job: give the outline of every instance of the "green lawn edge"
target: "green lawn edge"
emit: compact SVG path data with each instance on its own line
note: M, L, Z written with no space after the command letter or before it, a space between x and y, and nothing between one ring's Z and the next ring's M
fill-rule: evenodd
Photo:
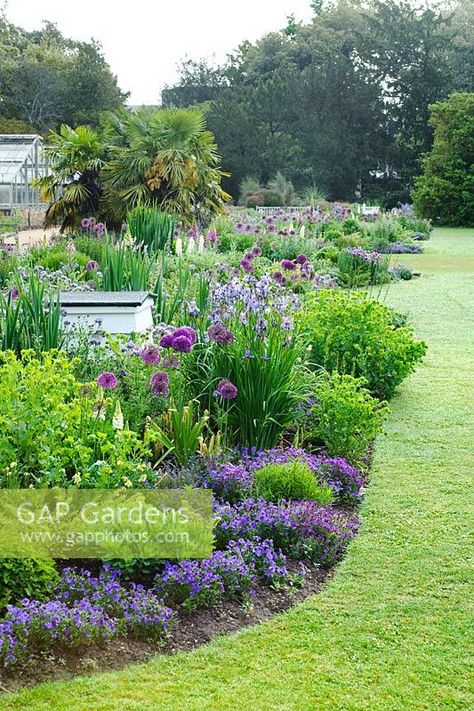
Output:
M259 710L400 710L473 709L473 639L471 634L473 579L469 526L473 519L472 475L474 464L474 230L437 229L424 255L401 255L400 261L422 271L423 276L410 282L394 284L382 296L387 304L409 313L418 334L428 342L429 352L424 365L399 389L384 435L378 439L371 482L362 506L362 529L335 575L323 592L268 622L215 641L190 653L157 657L151 661L116 672L51 683L0 698L0 709L102 711L107 709L136 710L252 709Z

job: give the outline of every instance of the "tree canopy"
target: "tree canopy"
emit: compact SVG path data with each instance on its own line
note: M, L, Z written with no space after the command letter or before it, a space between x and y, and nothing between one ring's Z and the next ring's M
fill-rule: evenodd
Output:
M0 121L3 132L13 133L21 125L42 133L66 123L73 126L83 123L98 126L100 113L121 107L127 97L118 87L116 78L112 73L102 54L100 46L95 42L77 42L64 37L54 24L45 21L40 31L29 32L8 22L4 15L0 15Z
M421 157L432 145L432 127L428 122L430 104L448 97L453 91L474 91L474 0L460 0L414 4L406 0L335 0L331 2L313 2L314 16L310 23L303 24L290 17L286 28L266 35L254 43L244 42L222 66L214 67L201 60L182 63L179 82L163 91L162 100L166 106L203 105L206 109L209 128L213 131L223 157L223 168L233 174L225 185L236 198L240 181L250 174L265 183L279 171L292 180L298 190L316 184L333 199L381 198L388 207L409 197L414 178L421 170Z
M434 141L432 151L425 156L423 161L424 173L415 180L414 202L419 214L436 222L456 226L474 226L474 93L467 94L453 94L446 102L440 102L430 106L431 115L430 124L434 131Z

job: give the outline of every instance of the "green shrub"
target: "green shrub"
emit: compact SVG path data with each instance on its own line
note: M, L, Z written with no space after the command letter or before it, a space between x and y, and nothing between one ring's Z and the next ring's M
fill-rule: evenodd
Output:
M356 287L371 286L390 282L390 274L388 270L390 258L389 256L379 255L367 252L363 249L364 256L351 253L345 249L339 252L337 259L338 275L338 283L344 287Z
M380 399L387 400L393 395L396 388L414 369L426 352L426 343L414 339L413 329L407 326L395 328L397 315L380 302L370 299L363 293L332 290L321 290L310 299L301 315L311 346L311 360L315 365L324 367L328 372L337 372L364 378L371 393Z
M255 243L255 236L251 234L247 234L243 233L239 234L232 231L228 231L220 234L219 236L218 251L226 253L235 250L240 252L244 252L252 248Z
M123 428L114 426L114 415L118 393L107 398L96 383L82 384L74 377L75 361L63 352L49 351L36 358L34 351L23 351L21 359L9 351L0 353L0 390L2 397L2 406L0 410L0 488L26 488L30 486L71 486L113 488L117 486L138 484L141 477L153 475L147 462L149 451L141 439L123 423Z
M344 235L350 235L356 233L363 233L363 227L357 219L352 217L348 217L342 224L342 231Z
M255 472L252 493L255 497L260 497L273 502L277 502L282 499L291 500L307 500L316 501L322 504L333 502L333 493L330 487L318 484L314 474L307 463L295 459L292 463L268 464Z
M356 233L352 233L350 234L345 234L338 237L334 240L334 243L338 248L343 249L349 247L365 247L366 241L360 234Z
M415 179L415 189L413 193L413 201L417 212L420 216L434 220L439 223L454 226L474 226L474 93L454 93L447 100L433 104L429 107L431 111L430 125L434 130L434 139L431 151L423 157L423 174Z
M49 559L28 559L0 559L0 610L4 609L8 604L15 604L25 597L42 600L46 597L50 589L59 579L53 560Z
M316 403L311 413L310 424L311 438L318 444L322 444L331 456L341 456L352 462L359 462L372 441L381 430L383 422L389 411L386 404L371 396L365 386L365 381L348 375L341 375L336 372L321 379L316 388L314 395Z
M83 235L75 238L74 243L77 250L83 254L87 255L89 260L93 260L100 263L102 259L104 248L104 243L97 237L89 235Z
M284 197L279 191L268 188L263 188L247 197L246 206L249 207L261 206L274 207L278 207L284 205Z

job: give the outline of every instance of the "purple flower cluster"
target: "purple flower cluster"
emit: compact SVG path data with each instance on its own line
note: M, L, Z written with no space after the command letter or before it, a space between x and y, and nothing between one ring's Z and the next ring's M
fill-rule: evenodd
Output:
M232 503L238 501L247 496L253 484L253 474L246 465L211 460L206 463L206 468L203 473L198 476L197 484L205 488L210 488L216 495L221 500Z
M318 459L318 478L320 482L329 485L337 496L339 502L343 504L352 506L356 504L360 501L362 489L365 483L359 469L355 467L341 457L322 457Z
M83 218L81 223L82 228L91 232L98 237L101 237L104 233L106 229L105 223L99 222L93 217L88 218Z
M95 604L85 597L69 605L59 599L46 602L24 599L19 606L8 605L5 618L0 624L0 659L5 666L11 666L19 662L25 661L33 649L47 649L54 643L70 646L75 646L103 642L119 633L119 623L100 606Z
M159 397L167 397L169 394L169 376L167 372L163 371L155 371L150 378L150 384L151 390L153 395Z
M422 249L419 245L415 244L407 244L398 242L394 242L386 245L381 245L377 248L380 252L394 254L415 254L422 253Z
M278 316L291 315L299 306L299 300L296 294L290 291L284 291L279 288L268 273L258 279L251 275L246 277L242 280L237 277L232 277L227 283L214 283L210 296L211 317L214 323L226 323L233 318L243 324L247 324L251 315L265 317L271 314Z
M121 582L121 572L105 566L97 577L92 575L90 571L85 570L77 571L71 568L65 569L55 591L59 599L69 604L73 601L86 598L98 605L117 621L120 630L148 639L162 637L167 630L173 619L172 611L168 608L163 606L162 601L152 590L147 590L141 585L133 584L129 587L124 587Z
M164 348L170 348L178 352L185 353L189 353L192 349L197 340L197 336L196 332L193 328L186 326L182 326L169 333L164 334L161 338L160 342L160 346Z
M218 236L216 230L210 229L207 233L207 239L209 243L216 245L219 241Z
M249 498L240 503L233 505L227 504L215 506L216 525L215 534L218 546L223 547L230 541L240 537L250 539L272 539L274 546L295 558L311 560L324 568L330 567L341 558L349 542L355 537L358 527L358 516L349 515L330 506L324 506L308 501L293 501L276 504L262 499Z
M369 252L359 247L349 247L345 249L346 253L358 258L359 258L366 263L371 264L376 264L380 262L381 256L380 252Z
M163 570L155 580L155 588L168 604L183 606L188 611L203 607L216 606L223 598L244 597L253 594L258 580L271 584L290 582L291 577L286 568L286 560L282 553L275 550L272 541L256 539L252 541L243 539L229 542L227 549L215 551L210 558L202 560L184 560L174 564L166 562Z
M113 372L108 371L104 371L99 375L97 379L97 383L101 388L106 389L113 389L117 386L118 382L117 378Z
M94 260L89 260L86 265L86 267L85 267L87 271L96 271L98 268L98 262Z
M253 260L257 257L262 256L262 251L259 246L254 246L250 251L246 253L240 262L240 265L244 272L248 274L252 273L254 268Z
M151 343L144 345L139 354L143 362L147 365L158 365L161 359L160 352L157 346Z
M222 398L226 400L236 399L238 392L237 387L227 379L222 379L218 384L215 391L214 390L214 395Z
M210 341L212 341L221 345L227 345L231 343L235 340L234 334L221 323L217 322L210 327L207 334Z

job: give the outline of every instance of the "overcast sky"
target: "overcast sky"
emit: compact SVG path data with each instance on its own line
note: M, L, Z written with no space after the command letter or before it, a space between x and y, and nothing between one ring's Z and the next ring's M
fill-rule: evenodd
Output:
M161 89L176 78L176 63L186 55L195 58L215 56L220 61L244 39L254 40L266 32L279 29L286 25L286 17L293 12L299 21L311 18L310 0L236 0L229 2L217 0L79 0L72 2L65 0L8 0L6 13L9 20L29 30L39 28L43 19L55 22L64 34L77 40L87 40L93 37L101 42L106 59L118 77L118 83L123 90L132 92L129 100L131 104L158 103Z

